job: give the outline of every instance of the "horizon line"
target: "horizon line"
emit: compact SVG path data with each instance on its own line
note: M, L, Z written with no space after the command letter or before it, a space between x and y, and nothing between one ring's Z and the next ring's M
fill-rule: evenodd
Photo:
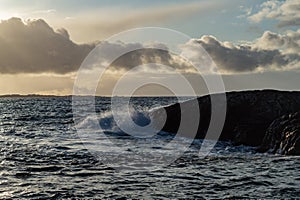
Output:
M110 95L87 95L89 94L78 95L68 94L64 95L44 94L38 94L34 93L24 94L14 93L12 94L0 94L0 98L7 97L104 97L108 98L115 97L158 97L194 97L194 95L149 95L135 95L129 96L123 95L125 96L119 95L114 96ZM268 88L262 88L260 89L255 89L237 90L225 91L225 93L232 92L255 91L273 91L292 92L299 92L299 90L288 90L284 89ZM196 97L198 97L215 94L219 94L222 92L217 92L219 93L207 93L199 95L196 95Z

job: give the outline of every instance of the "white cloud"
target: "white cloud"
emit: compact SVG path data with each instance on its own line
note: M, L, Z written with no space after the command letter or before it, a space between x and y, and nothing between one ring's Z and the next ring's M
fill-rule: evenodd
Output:
M252 7L248 7L240 6L240 9L243 14L238 16L238 18L244 18L250 16L252 13L253 8Z
M283 1L275 0L271 0L261 4L260 9L258 12L248 17L249 20L256 23L260 22L265 19L274 19L279 21L278 26L279 27L292 26L296 26L300 25L300 1L298 0L287 0Z
M46 10L37 10L32 12L32 14L45 14L54 13L58 12L54 9L50 9Z
M258 39L254 46L261 49L273 50L280 49L283 53L288 54L299 54L300 52L300 29L297 31L289 31L284 35L275 33L268 31L267 31L263 34L261 38Z

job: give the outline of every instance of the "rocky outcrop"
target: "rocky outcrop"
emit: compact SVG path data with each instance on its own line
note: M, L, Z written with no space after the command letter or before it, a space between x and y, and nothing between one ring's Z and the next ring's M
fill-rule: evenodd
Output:
M278 153L286 155L300 155L300 112L296 112L296 113L285 115L273 121L266 131L266 134L264 139L261 145L258 150L258 151L262 152L266 152L267 151L273 153Z
M269 90L263 90L259 91L252 91L230 92L226 93L227 105L226 120L221 134L219 140L232 141L233 144L238 145L244 145L260 147L261 145L260 151L267 151L274 148L274 152L279 152L283 154L299 154L299 139L297 139L300 134L296 131L299 127L299 120L287 116L298 116L298 114L290 115L292 113L300 111L300 92L293 92ZM192 116L189 120L193 123L199 123L196 138L203 139L205 136L210 122L211 114L211 105L210 96L204 96L198 98L200 113L200 120L193 120ZM164 108L167 114L167 119L162 130L168 132L177 133L181 118L181 112L186 112L180 110L180 105L178 103ZM162 110L153 111L154 119L160 120ZM188 101L181 103L188 107L189 101ZM188 130L187 132L187 138L189 135ZM193 113L190 110L188 112Z

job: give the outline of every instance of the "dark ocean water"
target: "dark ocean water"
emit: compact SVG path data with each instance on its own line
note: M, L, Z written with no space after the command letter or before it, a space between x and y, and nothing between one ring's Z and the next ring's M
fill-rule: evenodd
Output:
M0 98L0 105L1 110L0 119L0 199L66 199L70 198L79 199L191 199L234 199L238 197L260 199L300 199L300 157L287 157L278 155L260 154L254 153L252 148L242 146L234 147L227 143L219 142L213 151L206 158L200 158L198 152L202 142L196 140L184 154L174 162L162 168L151 170L119 170L105 164L95 157L83 146L74 126L72 111L72 99L68 97L38 97L34 98ZM128 150L137 152L157 147L159 140L167 140L173 137L169 134L162 134L157 138L149 139L143 149L139 146L135 146L131 140L136 140L122 133L113 125L109 110L110 104L110 98L96 98L96 109L100 117L100 122L107 131L112 141L117 144L128 145ZM145 123L145 111L159 104L167 105L177 101L173 98L151 98L134 98L130 101L139 114L135 115L136 123Z

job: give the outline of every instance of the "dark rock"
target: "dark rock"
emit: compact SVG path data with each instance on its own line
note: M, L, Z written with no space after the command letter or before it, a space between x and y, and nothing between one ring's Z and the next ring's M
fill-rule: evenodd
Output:
M284 115L300 111L300 92L294 92L270 90L255 91L230 92L226 93L227 103L227 109L225 123L221 134L219 140L231 141L233 144L237 145L260 146L262 142L267 140L267 129L270 133L270 124L276 119ZM211 101L210 96L204 96L198 98L200 113L200 120L193 119L193 110L188 110L191 114L189 119L191 123L195 123L199 124L197 132L196 138L202 139L205 138L206 134L211 118ZM185 110L181 111L179 103L172 105L164 108L167 114L167 119L162 130L168 132L177 133L180 123L182 112L186 112ZM154 118L156 120L160 120L163 109L158 109L153 112ZM190 101L181 103L187 108L189 107ZM188 138L191 131L187 131L186 135ZM216 96L220 94L212 94ZM297 152L297 148L293 151Z
M259 149L257 149L261 152L265 152L267 151L273 153L278 153L286 155L300 155L300 113L296 111L296 113L285 115L273 121L266 131L266 134L264 139Z

